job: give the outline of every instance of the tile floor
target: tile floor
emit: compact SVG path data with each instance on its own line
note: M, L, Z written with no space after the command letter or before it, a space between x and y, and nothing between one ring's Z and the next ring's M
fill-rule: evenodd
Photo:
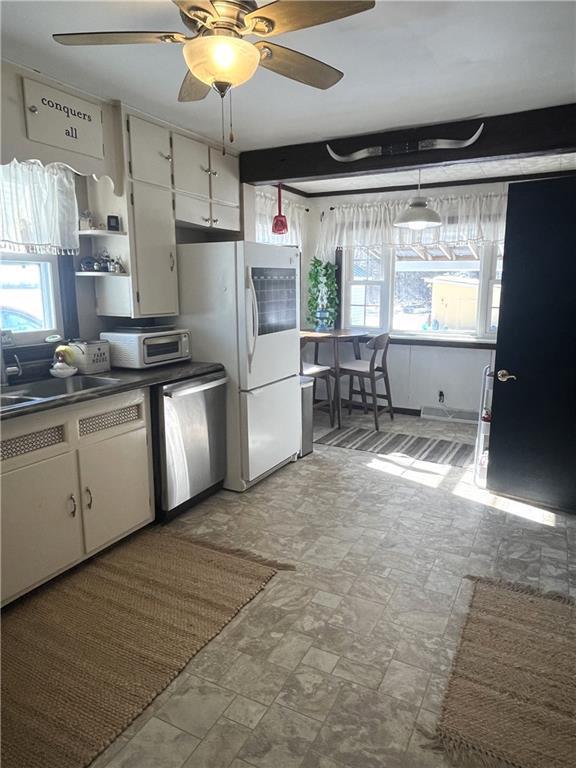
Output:
M576 595L576 518L552 513L492 496L472 485L470 471L318 445L312 455L281 470L242 496L222 491L171 524L173 529L294 564L296 571L282 571L186 668L182 673L94 764L93 768L437 768L446 765L441 755L423 749L419 726L434 727L471 588L464 574L487 574ZM474 427L402 416L382 427L473 441ZM354 414L354 423L369 425L370 417ZM328 429L323 414L319 414L318 434Z

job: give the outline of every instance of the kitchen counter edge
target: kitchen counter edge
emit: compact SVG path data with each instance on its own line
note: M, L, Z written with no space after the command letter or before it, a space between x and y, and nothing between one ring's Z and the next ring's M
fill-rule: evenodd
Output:
M112 368L110 371L99 374L90 374L91 376L98 377L119 379L118 383L108 385L101 388L84 390L44 400L39 400L16 408L0 409L0 421L5 421L22 416L29 415L113 395L119 393L141 388L176 382L182 380L225 371L224 366L219 363L190 362L183 364L173 364L142 370ZM17 381L11 386L17 388Z

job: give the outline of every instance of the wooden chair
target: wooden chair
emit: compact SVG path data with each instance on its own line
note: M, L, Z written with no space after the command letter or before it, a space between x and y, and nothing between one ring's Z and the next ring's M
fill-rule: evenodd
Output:
M387 365L387 354L390 341L389 334L381 334L370 340L366 346L373 351L370 360L359 359L342 363L340 367L340 375L349 375L350 379L348 403L348 411L351 415L353 395L357 394L361 395L364 411L368 413L366 385L365 380L370 380L372 404L374 415L375 430L379 431L378 414L378 398L385 400L387 404L387 409L392 420L394 418L391 391ZM377 393L376 382L383 379L385 388L385 394ZM354 390L354 380L357 376L360 389ZM379 365L378 360L379 352L381 352Z
M302 359L302 352L307 342L301 340L300 345L301 358L300 371L301 375L307 376L314 379L313 390L313 398L314 408L321 408L328 404L331 428L334 426L334 404L331 386L331 366L320 365L317 361L318 357L318 352L316 348L315 353L315 363L305 363ZM327 395L327 400L316 400L316 385L318 379L323 379L325 383Z

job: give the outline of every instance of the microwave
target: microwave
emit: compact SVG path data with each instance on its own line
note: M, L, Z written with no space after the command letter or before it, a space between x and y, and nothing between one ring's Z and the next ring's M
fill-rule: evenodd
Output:
M190 351L190 334L189 330L175 329L176 330L124 331L104 332L100 334L100 338L110 343L110 358L112 367L139 369L175 362L189 360L191 356Z

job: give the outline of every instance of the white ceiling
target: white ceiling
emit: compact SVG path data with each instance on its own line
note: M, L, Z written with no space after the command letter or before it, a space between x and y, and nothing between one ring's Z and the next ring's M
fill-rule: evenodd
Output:
M576 2L390 2L378 0L375 10L324 26L280 36L274 40L342 68L346 77L332 89L323 93L262 70L234 93L236 148L244 150L326 139L398 127L525 110L576 101ZM74 0L2 1L2 56L106 99L115 99L213 139L219 139L220 111L216 93L199 103L177 104L177 93L186 69L179 45L121 46L76 48L59 46L50 37L57 32L131 30L185 31L176 8L169 0Z
M514 176L525 176L542 173L576 171L576 153L568 153L560 155L555 155L461 163L450 165L421 168L421 184L434 184L456 182L466 180L476 179L480 182L490 179ZM342 178L292 183L291 187L308 193L323 194L331 192L342 192L366 189L408 187L418 184L418 170L405 170L401 171Z

